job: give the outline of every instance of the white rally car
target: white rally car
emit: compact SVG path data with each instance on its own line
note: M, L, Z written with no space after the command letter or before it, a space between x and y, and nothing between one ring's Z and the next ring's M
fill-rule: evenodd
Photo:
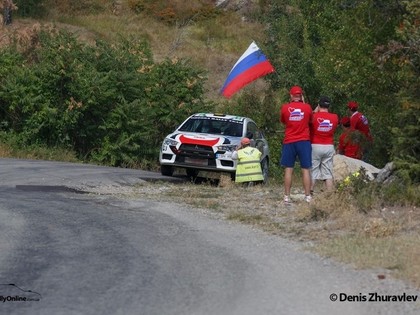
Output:
M187 119L172 133L167 136L163 141L159 156L159 160L161 167L161 172L163 175L172 176L175 167L186 169L187 176L196 177L199 171L207 171L226 172L231 173L233 177L236 170L236 161L231 158L233 152L240 142L241 138L246 137L251 138L251 145L258 148L262 152L261 163L265 183L268 179L269 149L268 144L262 133L252 119L245 117L230 115L206 113L198 113L191 116Z

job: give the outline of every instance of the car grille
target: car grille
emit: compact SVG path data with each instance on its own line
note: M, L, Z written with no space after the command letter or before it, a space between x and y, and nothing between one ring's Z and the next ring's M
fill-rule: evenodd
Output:
M179 149L179 152L176 157L176 162L184 164L194 164L198 166L216 167L215 155L213 151L212 147L200 145L190 144L182 144Z
M179 155L184 156L195 158L201 158L214 159L215 157L212 147L200 145L190 144L182 144L179 149Z

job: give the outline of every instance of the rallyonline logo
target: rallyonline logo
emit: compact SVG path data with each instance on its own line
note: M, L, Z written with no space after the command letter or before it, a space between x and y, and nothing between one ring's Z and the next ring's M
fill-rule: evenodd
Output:
M352 295L344 293L332 293L330 296L330 300L334 302L336 301L341 302L415 302L419 299L417 295L412 295L404 293L396 295L379 294L375 292L371 292L366 294L359 293L358 295Z
M0 301L1 303L10 302L21 302L34 301L38 301L40 300L39 298L37 299L23 296L19 296L15 295L17 296L0 296Z
M22 302L39 301L43 297L39 293L31 290L27 290L23 289L16 285L11 283L12 284L0 284L0 303L11 302Z

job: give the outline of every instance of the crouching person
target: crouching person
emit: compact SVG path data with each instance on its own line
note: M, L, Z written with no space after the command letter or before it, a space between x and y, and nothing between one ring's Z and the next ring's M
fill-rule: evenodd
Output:
M256 148L250 146L250 139L245 137L241 139L241 143L233 153L232 155L232 159L237 160L237 164L235 180L236 183L243 183L247 186L252 186L254 183L263 181L263 176L261 167L260 160L262 153Z

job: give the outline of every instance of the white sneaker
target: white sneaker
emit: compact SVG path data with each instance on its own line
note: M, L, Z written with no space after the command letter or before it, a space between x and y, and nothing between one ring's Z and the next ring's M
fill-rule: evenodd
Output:
M291 200L289 196L287 195L285 195L284 198L284 203L286 204L290 204L291 202Z
M313 198L309 195L305 196L305 201L308 203L310 203L312 199Z

